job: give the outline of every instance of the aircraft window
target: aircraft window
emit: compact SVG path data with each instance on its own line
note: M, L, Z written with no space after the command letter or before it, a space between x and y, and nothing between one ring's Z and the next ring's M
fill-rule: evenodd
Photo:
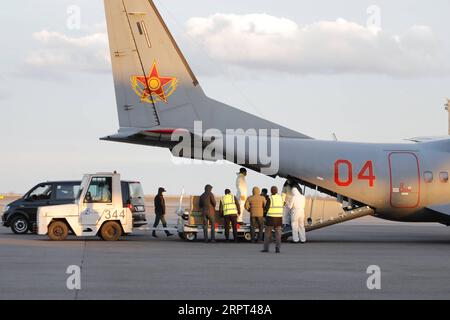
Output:
M449 179L449 176L448 172L440 172L440 181L444 183L447 183Z
M433 173L429 171L425 171L427 172L424 172L424 179L426 183L431 183L433 180Z

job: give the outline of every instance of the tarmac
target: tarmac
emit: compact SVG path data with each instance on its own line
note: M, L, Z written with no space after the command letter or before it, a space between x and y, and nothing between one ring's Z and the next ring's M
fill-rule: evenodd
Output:
M258 300L301 299L450 299L450 274L447 269L450 264L450 231L447 227L435 224L412 224L394 223L368 217L308 233L308 243L303 245L283 242L281 254L275 254L273 245L270 253L261 253L262 245L247 243L205 243L200 239L193 243L184 242L176 236L167 239L162 231L158 239L151 238L150 232L140 231L117 242L104 242L96 238L82 239L71 238L63 242L51 242L47 237L29 234L17 236L4 227L0 227L0 299L113 299L154 299L201 300L220 299L231 300L254 299ZM65 273L71 264L81 267L81 290L69 290L66 285L69 275ZM367 286L367 268L372 265L380 266L381 272L381 290L369 290Z

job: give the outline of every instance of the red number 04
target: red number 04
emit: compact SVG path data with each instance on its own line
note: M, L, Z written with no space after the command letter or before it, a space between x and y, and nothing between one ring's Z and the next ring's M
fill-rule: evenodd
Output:
M372 161L367 161L366 163L358 175L358 179L361 180L368 180L369 182L369 186L372 187L374 186L374 181L375 183L376 178L374 174L373 165Z
M346 187L351 185L353 181L353 168L352 163L348 160L336 160L334 167L335 183L339 186ZM376 177L374 174L373 163L372 161L367 161L364 165L360 172L358 173L357 178L360 180L365 180L369 181L369 186L373 188ZM346 166L347 168L347 175L346 179L341 179L340 172L340 168Z

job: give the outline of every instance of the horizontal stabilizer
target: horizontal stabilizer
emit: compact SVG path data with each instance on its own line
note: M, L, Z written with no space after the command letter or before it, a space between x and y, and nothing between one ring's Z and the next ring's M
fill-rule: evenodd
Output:
M280 137L300 138L305 139L310 137L209 98L205 94L189 65L152 0L104 0L116 97L120 128L119 137L123 129L135 128L139 131L160 130L171 128L185 129L192 132L195 122L201 122L204 130L217 129L224 133L228 129L259 130L264 129L269 130L278 129Z

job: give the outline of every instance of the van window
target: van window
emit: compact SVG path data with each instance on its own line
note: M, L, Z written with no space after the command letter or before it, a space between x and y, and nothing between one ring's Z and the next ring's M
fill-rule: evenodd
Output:
M112 177L94 177L92 179L85 197L85 203L112 203L112 192L111 194L112 186Z
M43 200L50 200L52 191L52 185L50 184L42 184L44 185L40 185L35 188L28 194L27 199L34 201Z
M140 183L129 183L130 198L133 199L143 199L144 197L144 195L142 187Z
M80 185L69 184L65 183L66 184L57 184L55 189L56 189L55 199L58 200L71 200L76 198L80 189Z

